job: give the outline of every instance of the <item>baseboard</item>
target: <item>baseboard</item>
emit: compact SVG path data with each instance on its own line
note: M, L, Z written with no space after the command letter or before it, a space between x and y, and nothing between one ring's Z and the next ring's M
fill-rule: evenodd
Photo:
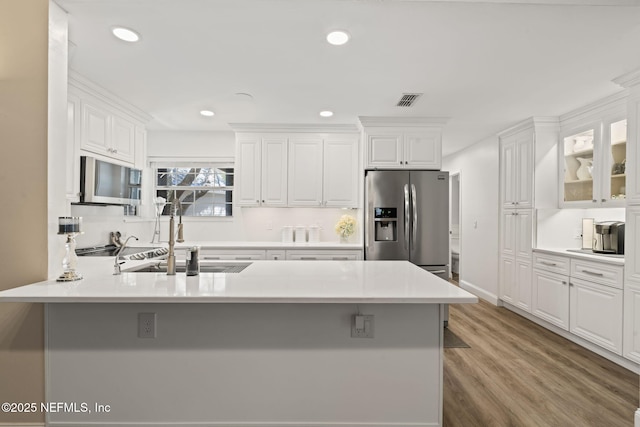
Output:
M497 296L488 292L485 290L476 286L465 280L460 280L460 287L465 290L488 302L492 303L494 305L498 305L499 300Z
M98 422L79 422L75 423L63 422L51 422L46 425L53 427L77 427L81 426L86 427L151 427L156 426L161 427L165 426L202 427L366 427L435 427L439 424L425 423L382 423L360 422L352 422L348 423L342 422L327 422L323 423L303 422L179 422L174 422L114 422L110 423Z
M603 348L552 324L536 316L510 304L503 302L504 308L508 309L525 318L573 342L621 366L637 374L640 374L640 365L637 364L621 356L611 352ZM636 420L638 420L638 412L636 412ZM635 426L640 427L640 423Z

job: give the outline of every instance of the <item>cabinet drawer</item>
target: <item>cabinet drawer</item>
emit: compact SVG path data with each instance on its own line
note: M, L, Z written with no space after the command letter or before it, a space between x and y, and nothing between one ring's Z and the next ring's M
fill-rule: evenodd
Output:
M570 273L570 258L557 255L553 255L544 253L534 252L534 262L533 267L536 269L546 271L563 275L568 276Z
M232 249L228 250L222 249L201 249L200 254L200 259L205 260L264 260L266 256L265 250L236 250Z
M325 250L288 250L286 254L286 259L291 260L361 260L361 252L358 250L345 250L341 251Z
M608 264L582 260L578 259L571 259L571 277L585 280L622 289L623 285L623 266L616 266Z

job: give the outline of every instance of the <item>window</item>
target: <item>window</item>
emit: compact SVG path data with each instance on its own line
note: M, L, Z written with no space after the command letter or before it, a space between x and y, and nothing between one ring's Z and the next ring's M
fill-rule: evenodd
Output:
M170 215L173 200L177 199L181 202L183 216L204 217L232 217L233 188L234 180L234 168L227 165L212 165L198 166L189 165L183 166L156 167L156 197L164 197L167 203L163 210L161 215Z

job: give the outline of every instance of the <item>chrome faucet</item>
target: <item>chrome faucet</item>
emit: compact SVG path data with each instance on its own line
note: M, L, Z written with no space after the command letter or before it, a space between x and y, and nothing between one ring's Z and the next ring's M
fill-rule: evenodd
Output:
M175 253L174 249L176 238L174 229L175 227L175 211L180 208L180 223L178 227L178 231L179 235L178 238L178 242L184 241L182 238L182 225L181 221L182 215L182 209L181 204L178 198L174 197L170 211L169 234L169 250L167 258L167 275L176 275L176 264Z
M140 240L134 235L128 237L118 250L115 256L114 265L114 275L120 275L121 273L121 269L120 265L125 262L118 262L118 258L123 249L125 248L128 242L132 237L136 240Z

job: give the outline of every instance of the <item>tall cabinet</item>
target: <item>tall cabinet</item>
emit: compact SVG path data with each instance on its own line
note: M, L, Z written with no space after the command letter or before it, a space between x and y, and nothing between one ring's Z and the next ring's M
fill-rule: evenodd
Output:
M531 312L533 292L532 271L532 249L534 245L534 207L553 203L553 196L545 193L536 194L536 176L534 172L536 164L553 170L553 165L547 165L549 152L555 147L557 135L558 121L554 118L531 118L499 134L500 154L500 244L499 291L501 300L527 312Z

